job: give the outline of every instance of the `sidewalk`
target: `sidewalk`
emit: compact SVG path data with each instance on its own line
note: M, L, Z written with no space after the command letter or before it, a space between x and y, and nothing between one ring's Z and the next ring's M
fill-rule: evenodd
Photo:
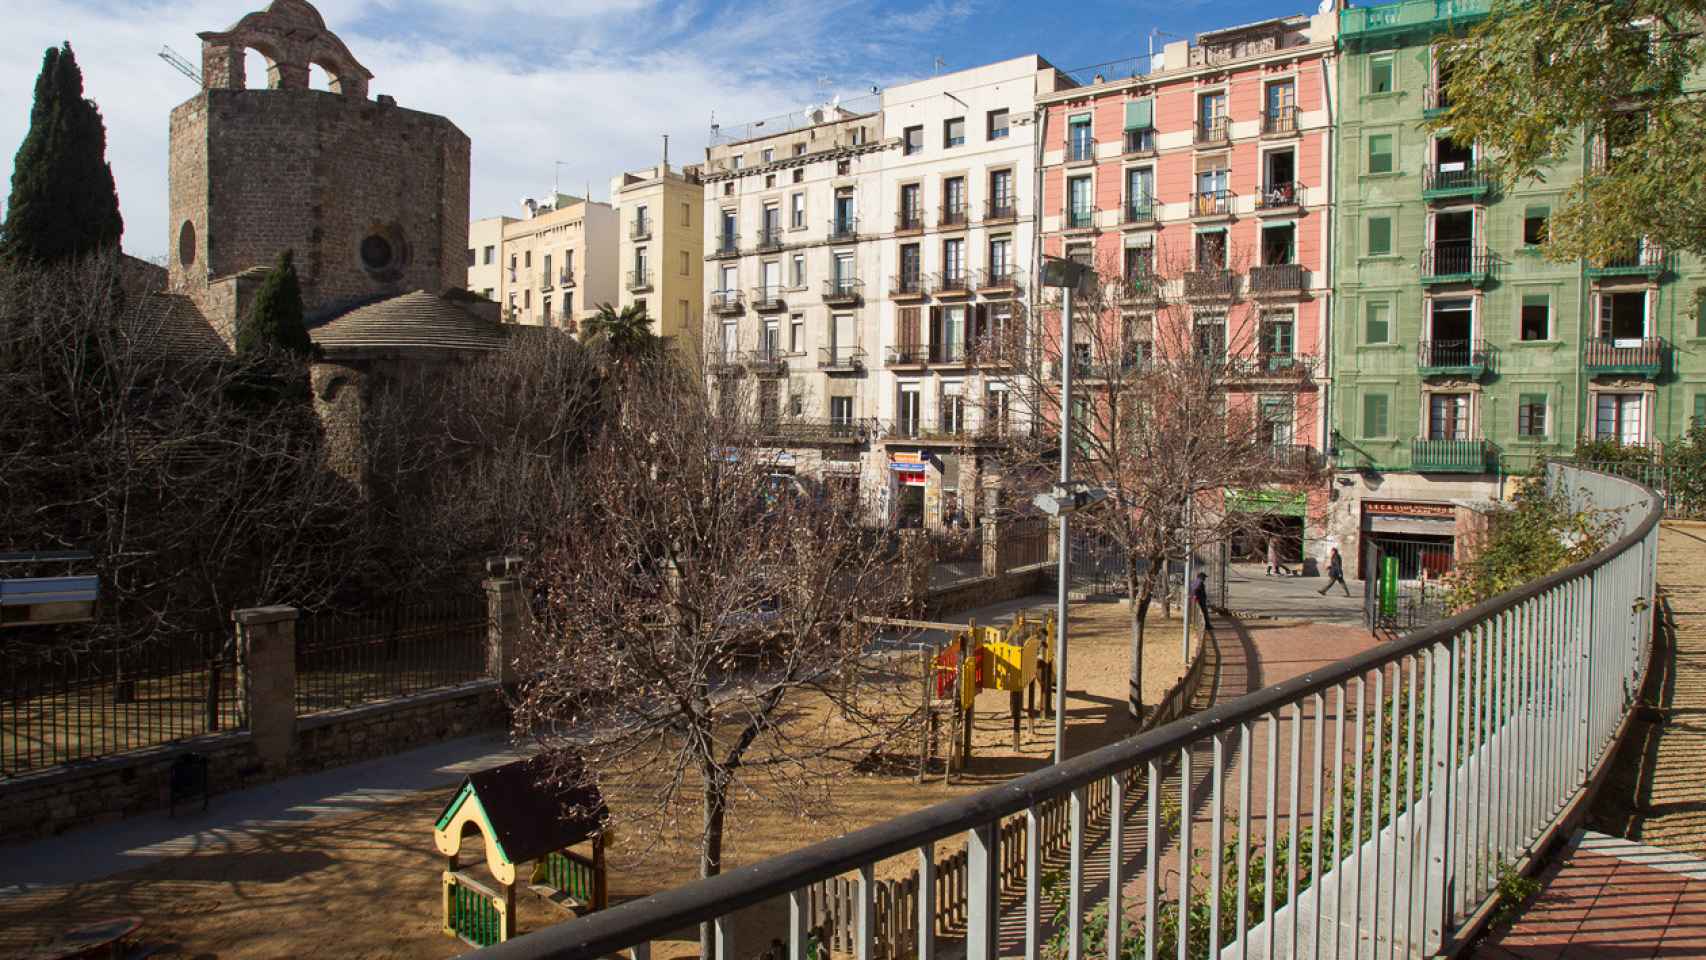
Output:
M1264 576L1264 565L1253 563L1237 563L1229 565L1227 577L1229 609L1242 615L1278 619L1306 620L1318 624L1350 626L1361 626L1364 621L1363 605L1364 593L1362 580L1348 580L1349 597L1337 584L1325 597L1317 593L1328 583L1325 576L1310 577Z

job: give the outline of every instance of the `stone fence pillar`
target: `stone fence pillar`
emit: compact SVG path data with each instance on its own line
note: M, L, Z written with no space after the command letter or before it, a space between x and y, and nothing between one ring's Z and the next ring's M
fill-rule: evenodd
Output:
M935 559L927 531L918 529L901 530L901 555L903 567L905 599L907 604L916 611L922 611L928 597L931 574Z
M245 703L250 735L260 759L269 770L280 772L288 769L296 744L296 627L299 611L290 606L268 606L233 611L232 618L236 625L240 663L239 681Z
M516 660L519 655L521 640L527 624L527 615L519 577L495 577L483 581L486 596L488 621L487 674L507 689L517 684Z
M986 577L995 577L1002 573L1005 565L1002 561L1001 550L1002 533L1007 525L995 518L986 516L982 523L982 574Z

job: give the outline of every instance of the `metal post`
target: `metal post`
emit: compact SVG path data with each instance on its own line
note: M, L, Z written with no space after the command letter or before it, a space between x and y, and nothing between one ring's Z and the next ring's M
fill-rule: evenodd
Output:
M1068 610L1070 579L1069 512L1061 511L1059 518L1055 663L1055 734L1054 763L1061 763L1065 758L1065 731L1067 668ZM1063 489L1071 482L1071 378L1073 362L1072 287L1063 287L1061 390L1061 423L1059 480Z
M1184 570L1181 594L1182 612L1181 663L1189 665L1190 661L1190 638L1192 611L1192 593L1193 541L1191 525L1192 490L1187 486L1182 512L1184 531L1185 549Z

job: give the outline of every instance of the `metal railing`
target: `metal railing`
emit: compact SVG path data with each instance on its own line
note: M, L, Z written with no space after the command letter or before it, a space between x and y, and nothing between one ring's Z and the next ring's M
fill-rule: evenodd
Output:
M1654 375L1663 371L1666 342L1661 338L1620 339L1612 338L1594 338L1588 340L1584 346L1584 367L1591 373L1622 372L1649 372Z
M759 229L756 249L760 251L771 251L780 249L783 244L783 230L779 227L765 227Z
M1308 287L1307 270L1300 264L1294 263L1257 265L1250 268L1249 279L1251 292L1258 295L1267 294L1299 293Z
M630 227L630 239L637 241L650 239L652 235L652 226L650 218L636 218Z
M836 277L824 280L822 299L827 303L847 303L856 301L863 296L863 280L851 277Z
M945 271L935 274L933 278L933 289L939 295L949 296L966 294L970 292L970 280L968 274L965 270L951 271Z
M1019 277L1011 266L1003 266L980 269L977 273L976 285L978 290L1018 289L1019 283Z
M1411 446L1411 468L1418 472L1444 472L1477 474L1487 472L1494 453L1492 446L1485 439L1455 438L1426 438L1413 440Z
M1262 125L1261 130L1263 134L1288 134L1298 131L1297 118L1298 111L1295 105L1269 107L1262 113Z
M1096 224L1097 209L1093 206L1068 208L1066 215L1066 229L1084 229L1093 228Z
M638 269L627 272L627 290L632 291L649 290L652 286L652 279L649 269Z
M891 276L891 294L898 296L922 296L928 293L927 278L923 273L904 273Z
M347 707L487 679L486 661L488 616L485 597L469 595L344 615L322 614L304 617L298 622L295 699L298 715Z
M1428 112L1443 111L1450 108L1451 103L1447 87L1440 83L1430 83L1423 89L1423 109Z
M70 762L91 760L245 726L235 644L228 632L221 631L148 641L131 648L71 650L62 646L33 650L21 645L10 646L0 662L0 779Z
M1237 288L1237 277L1233 271L1226 269L1202 269L1183 273L1185 297L1190 298L1228 298L1234 296Z
M1229 190L1196 191L1191 195L1190 212L1191 217L1222 216L1230 214L1234 194Z
M1443 169L1438 166L1431 165L1423 171L1423 192L1471 192L1489 189L1491 185L1491 178L1479 168L1468 164L1459 169Z
M1149 197L1137 200L1127 200L1122 206L1122 223L1127 224L1148 222L1156 219L1155 203Z
M1211 144L1229 142L1230 134L1229 117L1216 117L1206 121L1198 121L1195 125L1195 144Z
M564 287L574 286L576 283L576 276L574 270L566 269L559 272L558 285Z
M924 230L924 216L921 208L904 209L897 213L895 229L897 233L918 232Z
M856 239L859 232L859 219L855 217L834 217L828 221L828 234L830 242L844 242Z
M940 206L939 211L938 226L943 228L952 227L961 227L967 225L967 209L965 203L962 201L957 203L947 203Z
M1123 153L1128 154L1134 154L1152 152L1156 149L1155 144L1155 131L1152 129L1126 130L1123 139Z
M995 197L985 201L985 222L993 222L1010 221L1016 219L1018 214L1015 196L1010 195Z
M1491 367L1492 352L1485 340L1444 340L1426 339L1418 342L1417 359L1418 366L1423 369L1479 375Z
M1483 278L1491 274L1492 260L1487 250L1468 241L1441 241L1423 249L1420 259L1420 271L1424 282L1458 278L1471 279Z
M855 369L862 368L865 364L865 353L861 347L855 346L836 346L819 348L819 368L842 368Z
M735 256L740 253L737 234L719 234L711 254L720 257Z
M1300 206L1304 187L1302 183L1294 181L1282 181L1267 184L1258 193L1255 199L1256 209L1282 209Z
M871 420L863 419L828 417L791 417L773 416L759 423L760 432L769 437L784 440L800 442L857 443L867 439L875 432Z
M773 311L783 309L785 305L783 294L785 289L779 284L774 285L763 285L752 288L750 300L754 309L760 311Z
M709 309L716 314L741 313L745 310L744 295L741 290L714 290L709 295Z
M923 365L927 363L930 352L929 346L924 344L904 344L887 347L885 351L885 366L897 366Z
M1065 161L1068 164L1089 163L1095 160L1096 139L1092 137L1078 137L1076 138L1069 138L1066 144Z
M1614 743L1642 683L1651 646L1659 503L1649 489L1553 463L1548 481L1580 503L1620 509L1616 542L1591 558L1376 648L1012 780L713 877L623 904L487 949L492 960L594 960L702 922L711 923L722 960L758 956L775 936L791 958L809 955L808 900L823 883L850 875L855 957L878 958L875 886L880 864L894 857L917 870L915 943L887 945L886 955L931 960L938 955L937 913L951 907L962 919L966 960L990 960L1005 952L1041 955L1046 924L1061 931L1063 955L1219 957L1226 947L1257 956L1431 956L1473 934L1463 924L1495 894L1504 867L1548 842ZM736 912L776 899L788 904L772 929L741 942ZM963 883L942 891L935 881L950 857L964 857ZM1044 844L1045 828L1063 819L1063 842ZM1086 922L1093 914L1107 941L1090 942Z

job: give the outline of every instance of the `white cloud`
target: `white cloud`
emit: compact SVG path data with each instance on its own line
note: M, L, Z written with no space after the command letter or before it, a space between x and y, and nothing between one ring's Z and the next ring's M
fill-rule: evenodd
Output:
M375 76L371 92L392 94L402 106L447 115L473 140L472 211L476 217L516 211L518 198L548 191L559 159L562 189L579 194L589 182L594 198L605 198L611 176L657 162L663 134L671 134L670 159L677 165L701 159L712 113L727 124L794 110L824 93L814 85L821 76L855 92L890 75L905 49L889 49L890 62L871 62L867 47L851 37L896 14L872 16L864 0L768 0L707 10L702 0L566 0L543 7L529 0L321 0L317 5L331 27ZM158 255L170 247L165 208L168 117L172 108L195 93L194 85L155 56L163 43L199 62L198 31L225 28L263 0L160 0L113 17L109 6L84 0L39 0L28 17L14 18L0 46L0 150L14 150L27 129L31 93L43 48L70 38L85 74L86 92L101 105L126 228L125 248L141 256ZM906 22L941 24L970 15L969 0L928 0Z

